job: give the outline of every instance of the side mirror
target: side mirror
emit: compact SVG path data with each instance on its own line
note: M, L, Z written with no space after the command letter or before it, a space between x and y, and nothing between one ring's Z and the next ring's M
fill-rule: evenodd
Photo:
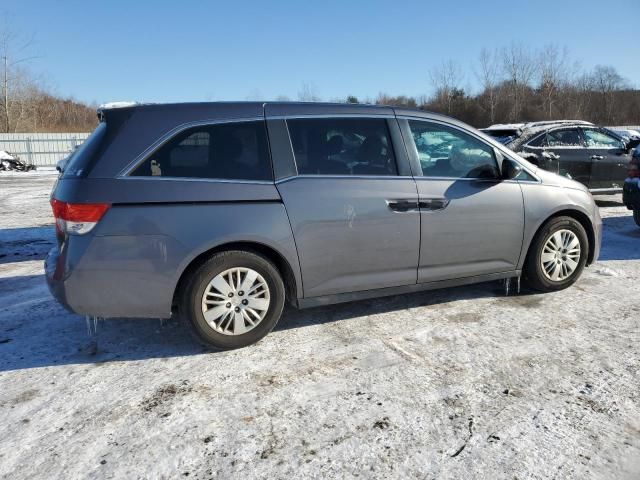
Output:
M631 152L634 149L639 145L640 145L640 138L634 138L629 140L628 140L626 144L625 145L625 149L627 153Z
M494 148L494 152L500 169L500 175L501 179L506 180L512 179L518 176L522 169L520 165L513 161L507 158L496 148Z
M520 173L522 171L522 167L514 161L505 158L502 163L501 173L503 179L507 180L516 178Z

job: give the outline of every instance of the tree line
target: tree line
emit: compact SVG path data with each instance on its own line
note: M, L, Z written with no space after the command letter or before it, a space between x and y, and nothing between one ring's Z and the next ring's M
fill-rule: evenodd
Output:
M506 47L492 51L485 49L481 50L474 65L468 67L466 71L453 60L446 61L429 71L429 76L434 92L431 96L392 96L381 93L373 103L405 106L427 110L452 116L477 127L482 127L497 123L536 121L562 119L580 119L603 125L640 125L640 90L636 89L611 66L599 65L588 71L583 70L579 63L571 59L567 49L552 44L535 51L521 44L513 43ZM481 87L475 94L464 86L471 75ZM346 102L360 102L356 96L348 96Z
M0 20L0 132L6 133L21 132L85 132L93 130L97 123L96 106L76 101L70 98L61 98L47 91L42 82L26 65L36 57L31 55L33 39L12 30L8 25L8 19L4 18Z

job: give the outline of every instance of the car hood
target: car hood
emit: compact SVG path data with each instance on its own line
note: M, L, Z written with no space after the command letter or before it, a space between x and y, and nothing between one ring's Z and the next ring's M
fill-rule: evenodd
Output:
M563 176L538 168L535 173L542 181L545 185L549 185L578 190L588 192L588 188L582 184L578 182L567 177Z

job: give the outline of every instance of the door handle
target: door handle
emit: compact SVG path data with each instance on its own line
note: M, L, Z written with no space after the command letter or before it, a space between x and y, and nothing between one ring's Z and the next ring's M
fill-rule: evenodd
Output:
M396 212L407 212L413 210L418 210L418 200L387 200L386 202L389 208L390 209Z
M604 158L604 156L600 155L593 155L589 158L592 160L603 160Z
M443 198L434 198L430 199L419 200L419 208L422 210L426 210L430 211L441 210L446 208L449 203L449 199Z
M561 156L553 152L550 152L544 151L542 154L543 157L553 160L558 160L560 157Z

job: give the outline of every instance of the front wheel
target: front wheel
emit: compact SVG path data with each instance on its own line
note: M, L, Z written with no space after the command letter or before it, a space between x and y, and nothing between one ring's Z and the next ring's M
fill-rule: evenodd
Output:
M573 284L579 277L586 263L589 248L587 235L582 225L572 217L557 217L548 221L540 230L532 242L524 268L524 278L526 283L536 290L547 292L564 289Z
M199 341L205 345L219 349L232 349L247 346L258 341L268 334L276 325L282 313L285 297L285 288L281 277L276 267L267 259L257 254L246 251L228 251L215 254L192 274L181 294L180 310L183 317Z
M637 209L633 210L633 217L636 224L640 227L640 209Z

